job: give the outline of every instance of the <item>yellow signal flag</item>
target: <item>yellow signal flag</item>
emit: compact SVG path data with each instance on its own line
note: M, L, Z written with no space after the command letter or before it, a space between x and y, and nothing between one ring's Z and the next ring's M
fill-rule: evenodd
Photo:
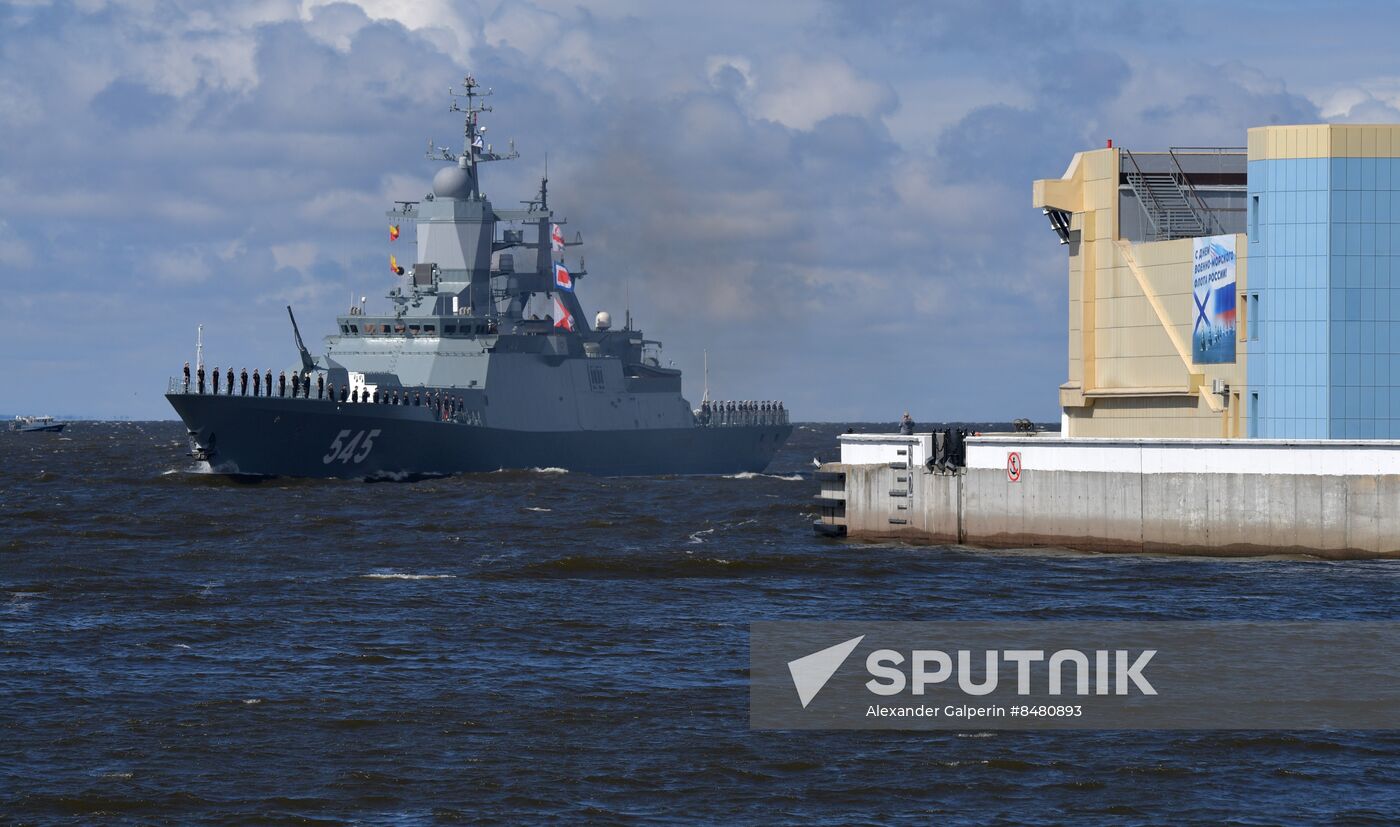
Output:
M389 236L391 241L397 240L400 234L400 230L398 225L389 225Z
M390 270L397 275L403 275L404 269L397 264L396 256L392 255L389 258Z

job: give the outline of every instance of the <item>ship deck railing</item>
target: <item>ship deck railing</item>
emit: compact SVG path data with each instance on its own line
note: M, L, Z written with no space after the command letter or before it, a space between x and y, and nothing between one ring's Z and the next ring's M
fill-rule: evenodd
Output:
M293 389L290 383L284 388L279 384L271 387L266 383L259 383L257 392L244 392L241 382L231 391L222 373L219 388L215 389L211 379L207 380L202 392L195 378L188 383L180 376L168 378L167 395L175 395L264 398L330 402L358 405L391 404L382 400L362 402L352 398L343 400L333 397ZM785 426L790 424L789 412L784 408L771 407L764 409L749 408L732 410L716 408L695 415L695 423L701 427L730 427ZM412 405L407 394L411 392L426 395L439 389L403 389L405 397L398 405L431 409L435 406L425 399L418 405ZM459 410L442 420L469 424L479 415L467 410ZM448 398L455 395L448 391Z
M207 384L201 394L197 380L193 380L187 385L181 377L169 377L167 387L167 395L209 396L214 397L236 397L320 402L359 406L364 405L420 408L433 414L434 420L464 424L480 424L480 413L454 406L450 414L442 409L448 407L440 402L436 404L428 398L429 392L441 389L403 389L403 399L395 403L387 401L389 397L385 395L377 401L361 401L357 398L340 399L338 393L334 397L327 395L314 395L293 390L289 382L284 392L278 392L279 388L268 387L265 383L259 386L259 392L242 392L241 385L230 392L226 384L221 384L219 391L215 392L212 383ZM410 390L421 395L419 404L413 404L409 395ZM457 397L454 393L445 393L443 399Z

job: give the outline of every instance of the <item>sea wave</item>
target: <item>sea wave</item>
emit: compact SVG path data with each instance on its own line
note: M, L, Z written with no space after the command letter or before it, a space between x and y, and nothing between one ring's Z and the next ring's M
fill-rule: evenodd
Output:
M450 574L420 574L396 572L373 572L360 576L367 579L394 580L424 580L447 579L454 579L458 576Z
M726 475L722 475L727 479L753 479L761 477L785 481L801 481L805 479L801 474L781 475L745 471L734 474Z

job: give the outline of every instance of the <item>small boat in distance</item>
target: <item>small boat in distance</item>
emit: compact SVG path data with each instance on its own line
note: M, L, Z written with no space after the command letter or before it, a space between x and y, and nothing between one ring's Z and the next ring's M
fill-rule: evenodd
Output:
M10 430L16 432L61 432L65 427L67 423L55 421L52 416L16 416L10 426Z

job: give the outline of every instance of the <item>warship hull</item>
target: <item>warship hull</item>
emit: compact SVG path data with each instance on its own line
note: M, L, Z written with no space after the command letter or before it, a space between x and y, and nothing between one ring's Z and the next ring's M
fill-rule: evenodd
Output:
M256 477L280 476L374 480L398 480L513 469L554 468L603 476L690 474L724 474L763 471L793 430L789 423L600 430L530 431L439 420L428 407L337 402L329 400L169 393L166 397L188 429L193 454L217 473Z

